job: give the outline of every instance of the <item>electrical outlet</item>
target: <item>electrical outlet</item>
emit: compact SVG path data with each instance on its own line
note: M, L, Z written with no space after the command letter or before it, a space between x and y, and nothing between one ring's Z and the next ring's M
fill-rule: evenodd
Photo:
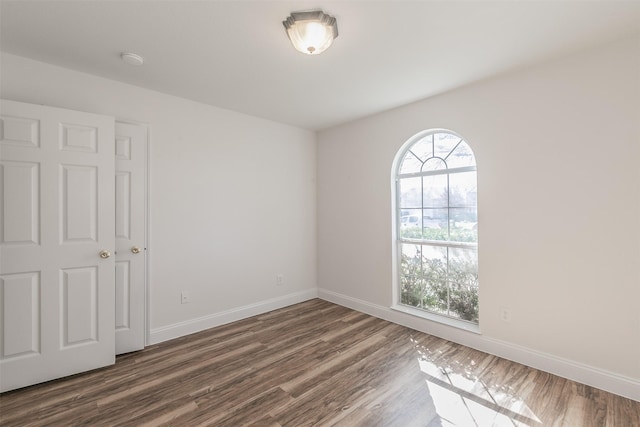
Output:
M511 315L511 309L507 307L500 307L500 318L503 322L510 323L511 321L512 316Z
M277 274L276 277L276 286L283 286L284 284L284 275L282 274Z
M190 297L190 293L187 291L182 291L181 294L181 304L183 304L190 303L191 299Z

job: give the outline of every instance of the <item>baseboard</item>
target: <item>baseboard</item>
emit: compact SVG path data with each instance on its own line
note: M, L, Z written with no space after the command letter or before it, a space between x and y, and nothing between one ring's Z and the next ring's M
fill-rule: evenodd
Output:
M149 335L149 340L147 345L155 344L201 331L207 329L236 321L309 300L318 297L316 288L293 293L283 296L266 300L194 319L158 328L152 329Z
M480 334L459 329L434 322L355 298L323 289L318 289L318 297L325 300L395 323L488 353L575 381L607 391L640 402L640 381L611 372L507 342L486 337Z

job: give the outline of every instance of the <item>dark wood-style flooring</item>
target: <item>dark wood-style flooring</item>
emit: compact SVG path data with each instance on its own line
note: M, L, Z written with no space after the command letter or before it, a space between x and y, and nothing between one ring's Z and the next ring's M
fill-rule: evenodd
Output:
M241 426L614 426L640 426L640 403L428 335L315 298L310 301L149 347L142 351L119 356L114 366L0 395L0 425L7 426Z

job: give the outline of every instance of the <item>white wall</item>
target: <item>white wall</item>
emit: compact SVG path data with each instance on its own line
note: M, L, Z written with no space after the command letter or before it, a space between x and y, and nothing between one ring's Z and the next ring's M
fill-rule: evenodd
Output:
M569 376L572 369L582 372L573 376L588 383L607 377L626 384L622 392L640 399L640 115L640 39L635 38L474 84L442 95L321 132L318 138L318 283L320 296L471 345ZM475 151L478 166L480 308L480 336L387 310L392 303L391 166L397 151L413 134L429 128L448 128L462 135ZM498 314L501 306L512 308L512 322L502 322ZM593 374L591 379L579 376L587 372Z
M157 341L261 311L312 297L316 294L316 149L315 134L309 131L205 105L179 98L3 53L2 57L0 94L3 98L103 114L148 123L151 129L150 228L150 305L152 341ZM191 304L180 304L180 290L190 290L192 300ZM275 275L284 274L284 286L275 286Z

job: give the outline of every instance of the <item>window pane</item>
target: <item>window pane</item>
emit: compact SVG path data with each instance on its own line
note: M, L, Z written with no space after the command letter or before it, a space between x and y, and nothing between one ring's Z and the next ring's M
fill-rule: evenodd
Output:
M421 245L411 244L401 244L401 268L400 274L404 277L418 277L422 275L422 254Z
M424 209L423 212L422 224L423 228L423 238L427 240L437 240L442 241L449 240L448 231L448 211L445 207L444 209Z
M476 323L478 323L478 296L477 285L475 288L471 288L458 284L450 284L449 293L449 316Z
M477 228L478 224L477 219L477 211L475 207L473 208L454 208L450 209L451 222L450 223L450 240L456 242L477 242Z
M453 168L469 166L475 166L475 159L473 153L470 148L465 142L461 142L449 156L446 160L449 168Z
M401 276L401 303L416 307L424 307L423 303L425 288L424 279L417 277L409 277Z
M422 303L424 291L424 281L422 277L422 249L420 245L410 244L402 244L401 249L400 283L401 287L401 302L416 307L422 307Z
M435 282L446 281L447 269L447 248L439 246L421 245L421 260L423 267L423 274L427 282Z
M421 208L422 200L421 177L416 177L414 178L404 178L399 180L399 189L400 195L399 204L401 209L406 208Z
M429 311L435 312L439 314L448 315L448 290L446 282L429 282L425 281L424 288L423 306Z
M447 248L424 245L422 248L422 258L424 282L425 288L423 300L424 307L430 310L446 314L447 310L448 293L447 286Z
M477 249L457 248L449 248L449 282L466 286L470 288L477 288L478 281L477 254Z
M422 172L441 170L445 170L448 168L447 167L446 163L442 160L438 158L429 158L424 164L422 168Z
M461 140L458 136L447 133L439 133L434 136L434 146L435 156L440 158L445 159L449 156L450 152L456 147Z
M449 248L449 308L450 314L461 319L477 323L478 321L478 285L477 262L477 251L471 249Z
M423 207L428 208L448 207L448 185L447 174L442 175L432 175L423 177Z
M408 151L402 162L400 170L400 174L415 173L420 172L422 167L422 162L415 155Z
M422 217L422 209L401 209L400 226L400 238L410 238L419 239L423 236L421 235Z
M433 146L432 142L433 138L433 135L428 135L417 142L413 145L412 145L410 150L418 157L423 161L427 160L428 158L433 157Z
M449 206L454 207L472 207L477 205L477 185L476 174L475 170L470 172L455 173L449 174Z

